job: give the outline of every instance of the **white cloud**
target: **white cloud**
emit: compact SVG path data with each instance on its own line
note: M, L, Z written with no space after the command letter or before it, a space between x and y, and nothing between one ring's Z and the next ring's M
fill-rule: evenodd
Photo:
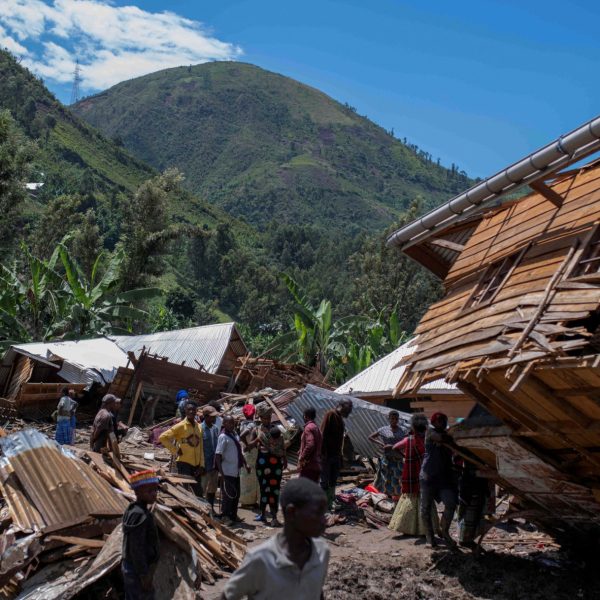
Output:
M117 7L104 0L0 0L0 44L25 57L25 63L34 71L46 78L60 83L72 80L76 57L81 64L82 88L89 90L103 89L121 81L165 68L217 60L230 60L240 56L242 52L238 46L221 41L212 36L201 23L182 17L172 12L151 13L134 6Z

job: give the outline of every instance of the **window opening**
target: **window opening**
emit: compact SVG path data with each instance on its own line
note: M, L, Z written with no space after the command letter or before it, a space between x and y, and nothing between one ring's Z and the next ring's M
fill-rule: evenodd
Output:
M594 274L600 272L600 227L596 227L595 231L586 246L572 272L570 277L577 277Z
M467 302L463 310L476 308L492 301L519 260L524 251L521 251L494 263L488 267L482 276L474 292Z

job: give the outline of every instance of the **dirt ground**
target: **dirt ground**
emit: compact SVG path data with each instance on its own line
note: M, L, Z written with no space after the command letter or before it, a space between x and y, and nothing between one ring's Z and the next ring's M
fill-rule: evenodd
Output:
M344 524L329 528L324 536L330 543L332 555L325 591L326 600L401 600L405 599L434 600L438 599L457 600L600 600L600 573L587 571L580 566L559 559L556 551L542 542L526 545L521 544L518 540L531 540L531 535L526 528L514 527L491 531L489 544L484 543L485 553L477 556L468 550L440 548L433 551L425 548L423 539L417 538L406 538L386 529L374 529L355 524ZM277 529L253 522L254 512L242 510L240 514L245 520L238 532L248 541L249 547L258 544L276 533ZM221 580L213 586L205 586L201 596L206 600L218 600L226 580Z

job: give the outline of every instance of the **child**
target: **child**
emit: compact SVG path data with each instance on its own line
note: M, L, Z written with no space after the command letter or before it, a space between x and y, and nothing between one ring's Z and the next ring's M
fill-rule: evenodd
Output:
M326 495L317 484L306 478L297 478L287 483L281 496L281 504L284 516L284 527L282 531L254 549L249 550L239 569L233 574L224 589L222 600L240 600L247 597L257 600L321 600L329 559L329 549L323 539L316 539L325 531L325 514L327 507Z
M126 600L154 600L153 581L154 572L158 563L159 555L159 543L158 530L153 516L147 506L156 502L159 479L154 471L148 470L135 473L130 476L130 483L136 495L136 501L130 504L123 515L123 535L122 568Z

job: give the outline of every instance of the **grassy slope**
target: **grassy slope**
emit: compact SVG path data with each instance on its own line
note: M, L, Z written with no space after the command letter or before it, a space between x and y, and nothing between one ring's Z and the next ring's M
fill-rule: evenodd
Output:
M39 149L36 165L42 173L61 173L67 178L77 178L86 170L108 189L114 188L131 191L154 173L152 169L65 109L45 87L43 83L20 65L9 53L0 50L0 109L8 109L25 132L36 141Z
M120 136L128 149L141 159L159 169L175 165L185 172L189 188L235 215L241 215L259 227L274 219L283 222L317 224L329 229L348 227L374 229L384 228L397 219L417 195L423 195L426 205L434 205L465 186L467 179L430 162L370 121L318 91L291 79L243 63L220 62L166 70L119 84L107 91L82 101L74 108L77 113L109 136Z

